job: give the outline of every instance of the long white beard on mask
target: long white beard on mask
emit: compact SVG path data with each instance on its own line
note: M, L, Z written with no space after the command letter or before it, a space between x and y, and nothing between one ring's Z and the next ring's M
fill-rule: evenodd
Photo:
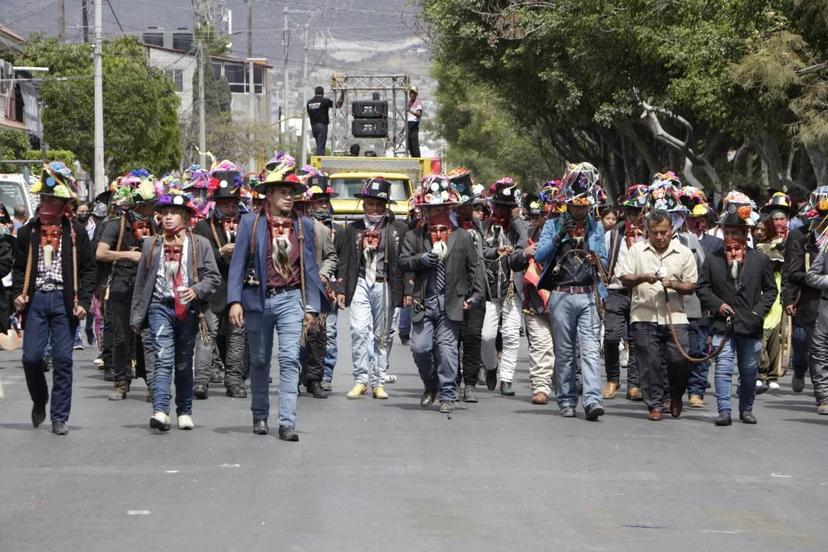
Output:
M736 281L738 277L739 267L739 261L737 260L733 260L730 264L730 275L732 279L732 280Z
M171 287L175 277L179 270L180 266L180 261L164 261L164 274L166 279L169 283Z
M272 261L277 271L280 275L286 279L291 275L290 259L292 251L292 245L288 236L277 236L272 238Z

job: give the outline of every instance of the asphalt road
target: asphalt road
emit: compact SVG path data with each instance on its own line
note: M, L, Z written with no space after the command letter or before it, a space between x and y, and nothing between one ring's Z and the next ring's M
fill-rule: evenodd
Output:
M0 551L336 551L671 550L825 551L828 531L824 516L828 488L826 418L815 415L809 383L803 395L792 395L787 378L781 391L760 397L755 409L759 425L714 428L715 398L708 397L706 408L657 423L647 422L643 405L618 399L607 402L607 414L597 423L560 418L554 406L530 406L525 348L521 352L516 397L508 398L482 391L479 405L460 405L452 418L417 407L421 388L408 348L396 344L392 364L400 382L388 387L390 400L347 401L343 396L350 386L349 351L343 347L331 399L300 398L298 425L301 441L297 444L252 435L249 400L228 399L216 385L208 400L194 403L195 431L157 435L147 430L150 406L143 401L143 384L137 381L128 399L118 404L105 400L110 387L91 363L91 350L76 352L74 403L67 438L50 435L48 421L35 431L29 423L30 405L17 352L0 354Z

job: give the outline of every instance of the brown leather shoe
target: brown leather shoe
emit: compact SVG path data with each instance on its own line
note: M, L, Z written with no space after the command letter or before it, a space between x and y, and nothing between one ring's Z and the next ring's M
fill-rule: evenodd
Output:
M681 397L671 400L671 404L670 411L672 417L676 418L680 417L683 410L683 401Z
M546 405L548 402L548 395L543 392L537 392L532 395L531 404L536 405Z
M662 410L657 408L649 409L649 413L647 418L651 421L661 421L663 417Z
M602 395L603 399L613 399L616 395L620 386L621 385L617 382L608 381L604 386L602 391Z
M636 387L629 387L626 394L626 399L632 401L642 401L643 399L641 393L640 388Z
M704 406L703 397L696 395L690 395L688 405L691 408L701 408Z

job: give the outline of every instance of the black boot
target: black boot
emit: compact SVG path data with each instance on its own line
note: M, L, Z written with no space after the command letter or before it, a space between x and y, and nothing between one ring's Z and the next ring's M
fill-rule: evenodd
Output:
M278 435L279 433L279 439L284 441L295 442L299 442L299 437L293 428L286 426L279 426Z
M45 404L39 404L35 403L32 408L31 415L32 425L36 428L40 426L46 418Z
M204 383L196 383L194 387L194 398L200 400L204 400L208 398L208 385Z
M715 426L729 426L732 424L731 415L729 411L720 411L718 417L714 421Z
M311 393L314 398L320 399L324 399L328 398L328 395L322 387L319 381L312 381L307 383L307 389L310 394Z

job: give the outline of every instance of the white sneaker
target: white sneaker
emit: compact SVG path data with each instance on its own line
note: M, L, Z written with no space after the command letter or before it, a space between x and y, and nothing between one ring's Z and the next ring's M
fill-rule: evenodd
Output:
M768 383L769 390L778 390L780 389L780 385L775 381Z
M396 382L397 380L397 376L395 375L390 375L386 374L383 378L383 382L385 383L392 384Z
M177 418L177 425L180 430L192 430L194 427L194 423L191 415L179 415Z
M170 428L170 419L168 415L160 411L156 411L150 419L149 424L151 428L160 430L161 431L168 431Z
M94 364L97 366L102 366L104 365L104 361L101 357L97 357L93 360L93 364Z
M760 380L756 380L756 382L755 387L758 389L763 387L763 382Z

